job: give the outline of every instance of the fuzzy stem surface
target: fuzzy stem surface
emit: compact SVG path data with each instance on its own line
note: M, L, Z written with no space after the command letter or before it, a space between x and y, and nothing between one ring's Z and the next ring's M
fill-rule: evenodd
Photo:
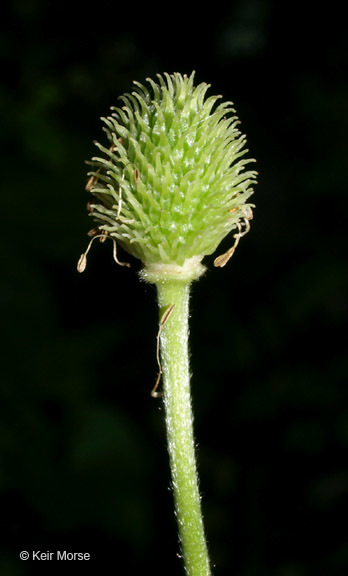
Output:
M188 324L190 281L169 279L157 283L157 288L160 320L171 305L175 306L169 318L161 328L160 341L161 363L163 379L164 398L168 446L170 461L176 516L178 524L181 549L184 560L187 576L211 576L211 571L204 531L199 490L194 440L193 429L193 417L191 400L188 340L189 328Z

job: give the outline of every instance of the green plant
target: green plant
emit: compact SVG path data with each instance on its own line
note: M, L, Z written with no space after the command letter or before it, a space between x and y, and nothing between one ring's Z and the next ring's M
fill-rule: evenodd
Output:
M244 170L250 159L245 159L245 138L238 129L239 121L230 102L216 104L219 96L206 97L207 84L194 85L194 73L190 77L176 73L158 77L158 82L149 79L149 89L136 82L132 93L121 96L123 106L112 109L112 115L102 119L110 146L96 145L102 154L91 161L92 168L86 188L94 197L88 206L90 215L97 224L89 233L92 238L77 267L80 272L85 269L88 251L95 239L112 241L114 259L121 265L130 265L117 259L117 242L125 251L142 261L141 278L156 285L159 305L158 360L160 377L163 373L163 390L173 490L181 545L186 571L189 576L203 576L211 574L203 526L194 446L188 351L188 322L190 284L204 273L203 258L213 253L226 235L234 230L232 247L214 260L214 266L221 267L228 262L242 236L248 232L254 205L246 202L253 192L256 172ZM151 394L158 397L159 377Z

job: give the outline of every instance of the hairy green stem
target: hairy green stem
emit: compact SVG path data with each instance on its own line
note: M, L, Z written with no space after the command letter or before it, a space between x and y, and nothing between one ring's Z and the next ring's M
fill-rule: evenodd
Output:
M188 346L188 333L189 301L190 281L167 279L157 283L157 287L160 317L160 339L161 365L163 376L164 398L168 444L176 514L179 530L180 539L187 576L207 576L211 575L208 555L204 532L197 472L193 431L193 417L191 403ZM164 322L165 313L174 305L173 311Z

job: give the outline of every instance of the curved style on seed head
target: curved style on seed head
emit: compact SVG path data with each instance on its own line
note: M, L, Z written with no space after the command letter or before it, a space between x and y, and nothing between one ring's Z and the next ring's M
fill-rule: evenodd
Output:
M246 202L253 192L252 188L257 172L244 170L252 160L243 158L246 153L244 136L238 129L239 121L230 102L217 103L220 96L205 97L209 86L205 82L194 87L194 73L188 76L175 73L158 75L158 82L148 78L149 88L135 81L133 93L120 96L122 106L111 108L112 114L102 119L110 146L95 143L101 154L91 159L92 168L86 188L95 199L89 203L89 214L96 222L99 230L118 242L127 252L140 259L145 267L160 265L183 267L188 260L200 262L204 256L212 254L226 235L235 229L233 247L214 261L215 266L224 266L232 255L241 237L248 231L254 205Z

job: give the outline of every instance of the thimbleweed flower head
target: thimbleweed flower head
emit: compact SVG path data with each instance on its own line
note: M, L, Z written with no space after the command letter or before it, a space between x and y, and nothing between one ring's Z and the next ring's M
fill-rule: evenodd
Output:
M254 205L246 202L253 192L256 172L244 169L253 160L245 159L245 137L238 129L239 122L230 101L216 104L220 96L205 97L209 85L205 83L194 86L194 72L190 77L176 73L158 76L158 82L148 79L149 88L135 82L133 92L120 97L123 105L113 108L110 116L102 118L109 143L108 147L95 143L101 154L91 160L92 169L86 189L92 194L94 200L89 202L89 213L98 226L89 233L102 241L109 237L114 241L114 257L117 262L116 241L126 251L141 260L144 267L143 276L151 282L172 271L183 271L193 278L199 276L204 269L200 263L204 256L212 254L227 234L235 230L233 245L227 252L214 260L215 266L224 266L232 255L241 237L248 231ZM84 270L87 251L80 259L79 270Z

